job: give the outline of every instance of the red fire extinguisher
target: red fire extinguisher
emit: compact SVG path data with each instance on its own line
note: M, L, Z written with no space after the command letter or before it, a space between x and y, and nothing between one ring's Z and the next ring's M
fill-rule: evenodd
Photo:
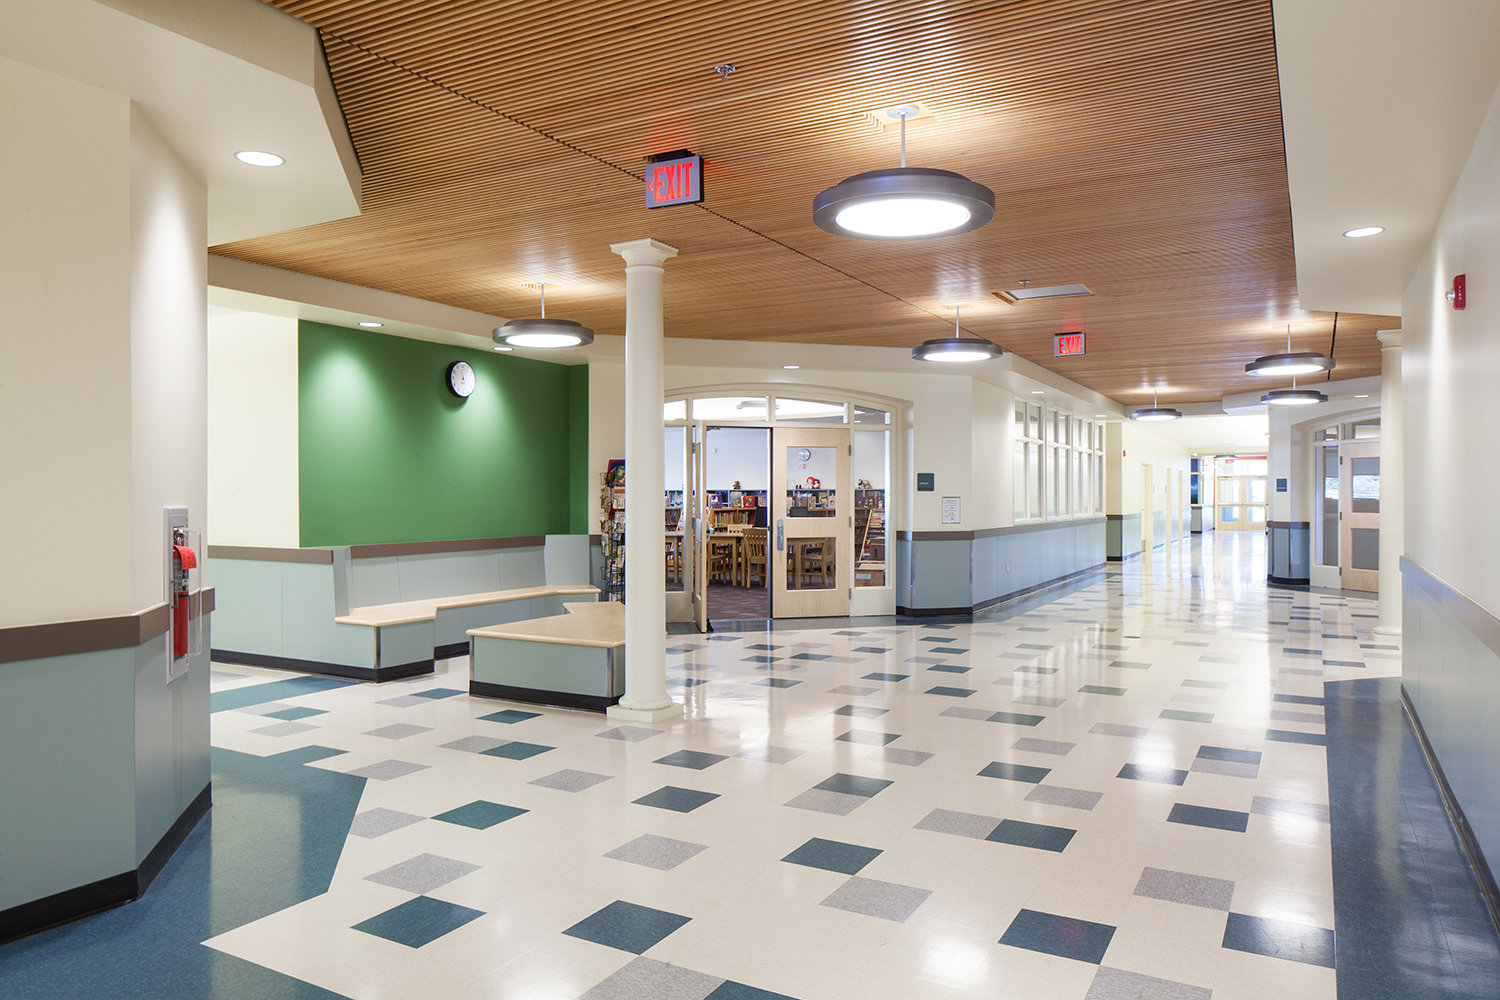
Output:
M197 568L196 552L185 544L173 544L172 549L174 563L172 573L172 604L173 658L188 656L189 651L188 629L190 614L189 571Z

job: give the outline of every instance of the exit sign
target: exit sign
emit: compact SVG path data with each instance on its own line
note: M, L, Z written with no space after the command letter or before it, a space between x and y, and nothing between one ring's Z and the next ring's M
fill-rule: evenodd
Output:
M1056 334L1054 340L1054 357L1061 357L1086 354L1085 343L1085 334L1081 332Z
M703 201L702 174L702 158L695 155L652 163L647 166L645 181L645 202L647 208L657 208L681 204L699 203Z

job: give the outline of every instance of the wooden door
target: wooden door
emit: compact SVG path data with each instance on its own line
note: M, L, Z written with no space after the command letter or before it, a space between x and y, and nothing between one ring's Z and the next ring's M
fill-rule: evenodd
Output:
M1345 589L1378 592L1380 481L1379 441L1341 443L1340 449L1339 525L1341 586Z
M853 579L853 494L849 429L776 428L773 433L771 491L771 568L774 618L848 616Z

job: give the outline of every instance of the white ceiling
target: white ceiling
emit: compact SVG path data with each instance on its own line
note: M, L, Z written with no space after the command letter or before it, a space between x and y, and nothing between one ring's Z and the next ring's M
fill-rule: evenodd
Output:
M137 104L208 189L210 245L358 215L361 172L333 91L317 30L256 0L5 0L0 5L0 55L127 97ZM282 167L259 168L240 163L233 154L243 148L271 151L287 159Z
M1426 247L1500 80L1500 2L1481 0L1278 0L1273 9L1300 305L1302 309L1400 315L1402 294ZM1344 230L1382 225L1386 232L1363 240L1342 237Z

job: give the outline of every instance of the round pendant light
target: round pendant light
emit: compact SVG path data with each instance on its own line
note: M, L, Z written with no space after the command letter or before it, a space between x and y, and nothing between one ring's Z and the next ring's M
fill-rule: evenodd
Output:
M493 331L493 340L498 344L502 343L514 347L549 349L569 348L588 345L594 341L593 331L574 321L547 318L545 314L545 288L547 281L538 284L541 292L541 318L511 320Z
M1261 402L1271 405L1311 405L1328 401L1328 397L1324 394L1315 390L1301 389L1296 389L1296 380L1294 375L1292 388L1269 391L1261 397Z
M962 306L955 306L955 337L929 340L913 349L912 356L914 360L948 363L968 363L988 360L1002 356L1002 347L986 339L960 337L958 316Z
M855 174L814 197L812 218L818 227L833 234L863 239L897 241L959 234L980 228L994 217L994 195L990 189L949 170L906 167L905 139L906 119L919 113L917 107L908 105L889 109L886 113L901 122L901 167Z
M1288 325L1287 344L1287 352L1260 357L1245 367L1246 373L1264 376L1292 376L1314 374L1331 370L1335 367L1334 359L1317 352L1292 352L1291 347L1290 325Z
M1153 406L1148 408L1138 408L1129 414L1130 419L1141 421L1166 421L1180 419L1183 415L1178 409L1167 407L1160 407L1157 403L1157 393L1153 390Z

